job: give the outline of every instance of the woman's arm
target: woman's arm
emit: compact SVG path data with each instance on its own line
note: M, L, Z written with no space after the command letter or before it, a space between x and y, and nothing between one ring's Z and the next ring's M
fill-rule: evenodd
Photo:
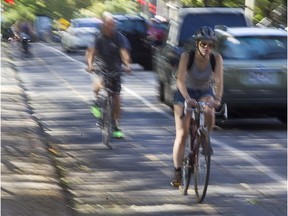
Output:
M219 54L217 54L216 56L215 54L216 64L214 72L215 90L215 99L216 101L218 100L221 104L221 100L223 95L223 60L221 55Z
M177 83L177 88L178 88L185 100L190 106L194 106L196 105L196 101L193 99L191 99L188 93L185 81L186 79L187 70L187 66L189 58L189 54L188 52L184 52L183 54L182 52L180 59L178 67L176 85Z

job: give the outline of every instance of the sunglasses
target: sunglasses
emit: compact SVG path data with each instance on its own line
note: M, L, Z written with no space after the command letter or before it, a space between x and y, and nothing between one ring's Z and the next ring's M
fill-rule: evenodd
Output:
M214 47L214 43L210 42L200 41L199 44L202 48L210 48L210 49Z

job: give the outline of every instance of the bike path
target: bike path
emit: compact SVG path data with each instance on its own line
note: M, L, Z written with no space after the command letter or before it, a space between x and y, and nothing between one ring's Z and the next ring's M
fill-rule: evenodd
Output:
M68 210L66 200L58 179L58 175L47 149L47 143L44 137L38 124L34 119L32 114L31 108L27 102L27 96L17 72L13 67L13 59L7 44L2 43L1 52L1 216L66 216L70 215Z
M239 171L235 170L231 174L231 169L227 169L227 165L223 166L222 162L229 159L235 163L244 163L238 158L232 158L229 151L215 151L211 182L205 203L200 205L195 203L193 191L190 196L183 196L175 189L169 185L172 163L172 146L175 133L173 118L168 118L159 113L157 108L153 107L159 105L153 92L150 85L143 85L146 74L142 73L125 77L123 96L123 114L121 124L126 134L125 140L118 140L112 143L114 149L108 150L101 142L100 132L95 126L95 119L89 114L89 107L91 100L91 88L89 75L83 71L83 65L56 54L48 51L41 46L37 50L37 62L16 63L19 73L35 117L41 124L50 141L57 149L55 156L61 176L61 180L67 191L66 197L73 208L72 216L113 215L161 215L165 216L180 215L228 215L250 216L255 215L270 216L272 211L274 215L282 215L283 208L270 210L263 209L263 205L268 199L256 191L251 190L244 184L239 184ZM250 175L253 170L247 169L240 172ZM228 138L223 132L223 139ZM270 203L268 207L276 203ZM156 87L153 83L152 88Z

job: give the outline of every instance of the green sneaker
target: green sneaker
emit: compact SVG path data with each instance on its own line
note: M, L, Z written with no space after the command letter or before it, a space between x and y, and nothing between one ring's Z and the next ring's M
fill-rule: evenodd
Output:
M113 131L112 136L115 138L123 138L124 137L124 133L119 129L117 128Z
M102 113L100 108L99 107L94 105L94 107L93 105L90 109L90 112L97 118L101 118L102 117Z

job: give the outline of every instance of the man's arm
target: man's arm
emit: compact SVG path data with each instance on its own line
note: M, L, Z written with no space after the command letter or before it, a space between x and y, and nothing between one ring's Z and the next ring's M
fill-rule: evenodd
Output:
M131 71L130 60L130 56L129 52L126 48L122 48L120 49L120 53L121 59L122 61L125 66L125 71L128 73L132 72Z

